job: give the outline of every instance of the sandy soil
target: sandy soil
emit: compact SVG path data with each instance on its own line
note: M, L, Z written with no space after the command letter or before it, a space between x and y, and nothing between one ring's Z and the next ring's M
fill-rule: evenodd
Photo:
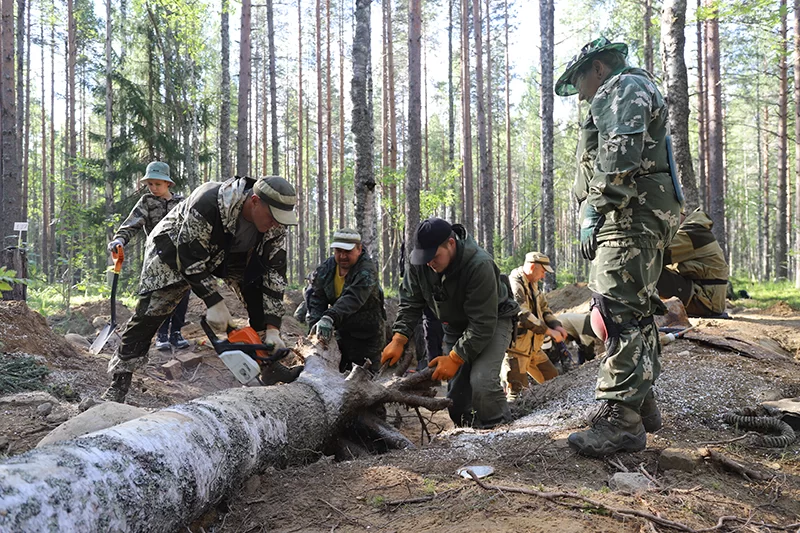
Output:
M458 467L489 464L496 472L485 481L491 485L577 494L609 506L638 510L682 523L694 529L714 526L720 516L733 515L750 521L741 531L771 531L759 522L783 525L800 523L800 443L776 450L751 447L746 439L717 445L715 449L760 471L775 475L770 482L755 482L700 460L694 473L658 470L659 453L667 447L693 452L716 441L726 441L741 435L720 420L723 412L778 398L800 396L800 312L778 305L763 311L733 309L732 320L692 320L703 333L749 339L783 356L769 363L682 339L664 347L662 375L655 388L664 418L664 428L649 437L646 451L599 460L579 457L566 446L566 435L582 426L590 409L598 359L543 385L532 387L513 408L516 422L491 431L454 429L445 413L423 413L432 441L424 434L415 412L389 405L388 417L401 423L403 432L421 446L411 450L338 463L327 457L303 467L271 469L254 479L190 528L194 531L235 533L262 531L471 531L612 532L669 531L664 525L649 526L642 518L624 517L570 499L567 506L534 496L483 488L456 475ZM80 398L99 394L109 384L105 369L110 353L93 356L68 344L39 316L16 304L0 303L0 338L3 352L34 355L50 367L47 386L69 384ZM160 367L171 355L151 349L148 369L135 379L129 402L152 409L191 399L215 390L238 385L205 342L197 321L205 306L193 300L184 333L204 362L177 380L168 380ZM0 397L0 453L17 454L31 448L54 426L77 413L78 398L67 401L43 391ZM658 485L640 494L625 494L608 489L608 478L617 471L644 469ZM586 287L571 287L558 308L573 309L585 304ZM289 340L305 333L304 326L287 317L283 332ZM53 413L41 417L36 408L46 401L54 404ZM105 307L82 310L90 324ZM231 309L241 319L244 309Z

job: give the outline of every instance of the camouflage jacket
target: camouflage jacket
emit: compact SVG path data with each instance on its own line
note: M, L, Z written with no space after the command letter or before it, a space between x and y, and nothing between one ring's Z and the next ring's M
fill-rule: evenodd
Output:
M223 299L217 290L217 275L224 277L240 214L256 180L236 177L223 182L208 182L195 189L187 200L167 214L148 237L141 276L139 294L143 294L184 281L189 283L192 291L210 307ZM279 328L284 311L282 300L286 282L286 228L278 226L264 233L256 246L250 253L239 286L241 290L253 290L262 292L263 316L254 316L254 311L248 306L251 326L258 330L269 324Z
M128 244L140 229L144 228L146 236L150 234L161 219L185 198L179 194L173 194L170 200L166 200L156 196L148 192L142 195L126 219L121 225L115 234L112 240L120 239L124 245Z
M539 290L538 283L532 284L527 280L522 267L518 267L509 274L509 280L514 299L519 305L517 337L509 351L529 355L539 350L544 341L545 335L548 329L562 326L550 309L544 293Z
M685 219L669 246L664 259L665 268L693 281L694 289L694 297L714 313L725 312L727 283L729 268L722 250L711 230L713 224L708 215L698 208Z
M501 281L499 270L490 255L480 247L461 225L452 226L456 234L457 251L452 263L444 273L438 274L426 265L408 265L400 292L400 302L393 330L410 338L427 305L442 322L446 342L466 362L473 362L487 345L495 333L498 318L512 318L517 316L520 307L509 294L505 283Z
M664 248L679 224L679 207L670 176L666 147L666 136L668 132L668 114L666 105L650 74L638 68L626 68L607 79L600 87L591 102L589 113L582 124L578 152L578 173L573 190L579 202L586 201L607 218L598 235L598 242L624 239L641 247Z
M306 320L309 326L316 324L322 316L329 316L333 321L335 329L358 338L370 338L384 334L385 315L384 302L384 295L379 282L377 267L364 250L346 276L343 289L339 297L335 297L334 280L337 270L334 258L330 257L317 268L313 276L313 286L307 298L307 311Z

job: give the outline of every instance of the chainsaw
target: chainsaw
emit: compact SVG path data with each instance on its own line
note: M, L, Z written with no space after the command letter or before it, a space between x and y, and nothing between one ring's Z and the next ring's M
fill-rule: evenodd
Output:
M266 345L262 343L258 334L252 327L234 328L229 328L227 332L227 340L219 339L204 317L200 321L201 326L215 350L226 367L230 370L240 383L245 385L258 378L261 385L270 385L279 382L289 383L296 379L304 367L298 366L288 368L278 362L294 351L289 348L282 348L275 350L273 345Z

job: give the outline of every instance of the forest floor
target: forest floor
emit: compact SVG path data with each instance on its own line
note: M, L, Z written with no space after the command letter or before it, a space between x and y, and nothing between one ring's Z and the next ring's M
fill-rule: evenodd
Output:
M733 338L759 348L754 351L723 349L695 340L678 340L663 348L663 373L655 388L664 419L664 428L649 437L646 451L598 460L578 456L565 444L568 433L581 427L592 406L598 358L545 384L533 386L513 407L515 422L489 431L454 429L446 413L423 413L430 439L424 431L415 412L389 406L389 420L396 420L419 448L338 463L326 457L308 465L268 471L249 480L242 489L190 527L192 531L235 533L266 531L466 531L615 532L716 530L767 531L800 530L800 440L784 449L757 448L747 439L731 440L744 434L721 422L723 412L757 405L763 401L800 396L800 311L779 302L766 309L729 308L732 320L691 319L698 333L709 338ZM90 340L108 318L107 303L99 302L74 308L69 317L51 317L48 321L19 302L0 302L0 348L3 360L30 354L49 368L44 390L0 395L0 455L19 454L31 448L60 423L77 414L80 399L99 395L110 382L104 370L119 336L112 337L105 350L95 357L82 345L65 341L64 332L76 333ZM204 305L193 298L183 333L192 345L182 352L197 354L203 361L171 380L160 367L174 355L152 349L146 372L136 376L127 402L144 408L158 408L192 399L220 389L239 386L208 345L198 324ZM652 479L650 488L630 493L609 487L609 477L620 471L643 472ZM575 310L585 306L589 294L584 286L567 286L551 296L556 310ZM722 468L720 464L699 456L708 447L762 474L766 480L758 481ZM299 301L299 292L287 293L283 334L289 343L306 332L290 315ZM691 459L687 471L659 467L663 449L678 449ZM455 474L460 467L486 465L495 469L483 486ZM122 323L131 313L120 306L118 316ZM244 319L244 308L232 308L234 316ZM44 402L53 406L46 414L40 408ZM732 517L715 529L720 517Z

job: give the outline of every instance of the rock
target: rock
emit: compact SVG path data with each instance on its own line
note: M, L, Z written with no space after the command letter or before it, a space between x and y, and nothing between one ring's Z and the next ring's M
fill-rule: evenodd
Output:
M59 401L49 393L41 391L30 391L28 392L23 392L0 397L0 405L5 405L5 404L13 406L30 405L39 405L46 402L54 404Z
M103 402L65 422L46 435L36 446L39 447L80 436L132 420L148 414L147 410L124 404L113 402Z
M616 491L636 494L634 493L642 492L654 487L653 482L641 473L625 472L618 472L611 477L609 481L609 487Z
M110 316L96 316L92 321L92 326L96 328L97 329L101 329L110 322Z
M684 305L677 296L664 301L664 303L667 307L667 313L664 315L658 315L654 316L657 327L675 327L686 328L691 327Z
M172 380L176 380L182 378L182 369L181 362L176 359L172 359L160 367L165 373L167 378Z
M243 490L245 495L251 496L257 492L261 485L261 477L258 475L254 475L247 480L244 486Z
M181 363L182 367L188 369L192 369L197 366L201 363L203 359L203 355L201 353L185 352L179 352L175 354L175 359Z
M51 424L60 424L66 422L69 418L69 412L54 412L46 417L46 421Z
M67 333L64 337L66 341L70 343L74 347L79 349L88 350L91 345L88 340L84 337L80 335L73 333Z
M698 463L698 459L689 451L673 448L667 448L661 452L658 465L660 470L664 471L669 470L679 470L687 472L693 472L697 467Z
M83 399L80 403L77 410L81 413L102 402L90 396Z
M46 403L40 404L37 408L37 415L44 417L48 416L52 411L53 407L52 403L48 402L44 402Z

